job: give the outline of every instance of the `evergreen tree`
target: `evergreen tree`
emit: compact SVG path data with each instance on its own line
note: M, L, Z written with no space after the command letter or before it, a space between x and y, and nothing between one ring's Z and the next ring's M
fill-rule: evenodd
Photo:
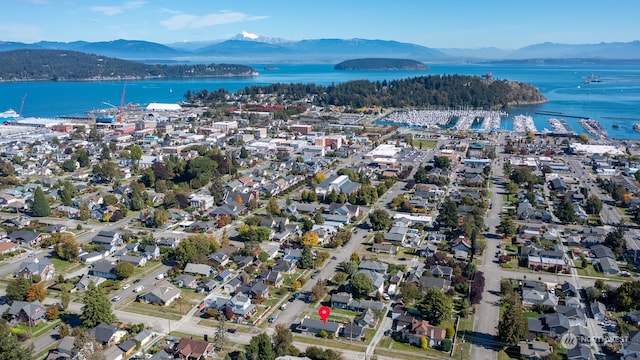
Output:
M391 218L389 214L386 210L380 209L376 209L369 214L369 220L374 231L388 230L392 223Z
M49 204L46 199L43 191L41 187L39 187L35 190L34 194L32 211L34 217L45 217L51 215L51 209Z
M31 346L26 348L22 347L17 338L11 331L10 327L4 320L0 320L0 360L29 360L33 359L33 353L32 355L33 347Z
M429 288L426 292L418 307L422 314L423 318L427 319L432 324L437 325L444 320L450 317L452 309L452 299L437 288Z
M266 209L267 213L272 216L276 216L280 215L281 211L280 207L279 206L275 197L270 197Z
M92 282L90 282L85 294L83 301L84 303L80 317L83 323L86 328L91 328L102 322L109 324L115 320L115 317L112 311L110 302L106 295Z
M528 333L528 324L523 312L522 306L520 302L516 297L517 296L513 294L507 296L505 300L506 304L502 318L498 326L498 337L505 343L511 345L516 345L520 341L525 339Z
M276 356L280 356L291 355L290 350L293 340L292 332L286 325L282 324L277 324L275 327L275 331L272 337L272 341L274 350Z
M275 360L276 355L270 338L265 332L251 338L249 345L246 346L246 350L248 357L252 360Z
M560 221L565 224L575 222L577 219L574 208L569 201L565 200L557 207L555 214Z
M24 301L26 298L28 290L31 286L31 282L29 279L22 277L17 278L9 281L6 290L6 296L9 302L18 301Z
M440 207L440 211L436 219L436 220L441 227L446 227L452 229L457 228L459 219L458 208L456 202L449 198L446 198Z
M303 249L300 262L300 268L304 269L308 269L312 268L314 264L313 261L313 257L311 251L311 247L306 245Z
M63 186L63 187L60 192L60 199L62 204L66 206L72 206L73 204L73 198L76 194L76 192L75 188L71 182L69 181L64 181Z

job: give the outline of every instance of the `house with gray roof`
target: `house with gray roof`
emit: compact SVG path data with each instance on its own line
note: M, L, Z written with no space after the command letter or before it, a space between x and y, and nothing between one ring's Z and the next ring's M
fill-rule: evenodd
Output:
M553 335L560 336L568 332L571 328L569 321L563 314L555 313L548 314L543 314L536 318L528 318L528 328L529 332L534 334Z
M371 260L362 260L358 265L358 269L361 270L368 270L376 272L382 274L386 274L388 268L388 264L377 261Z
M194 289L197 288L198 282L198 281L197 277L192 275L186 274L182 274L175 278L174 278L172 282L178 286L181 287Z
M305 317L296 328L297 331L307 333L318 335L324 330L330 337L333 333L333 336L338 337L339 333L343 326L341 323L330 321L323 322L322 320L313 319Z
M22 277L30 279L35 275L41 276L41 280L51 280L55 275L55 268L52 262L48 258L44 257L40 259L35 257L30 261L26 261L21 263L16 274L17 277Z
M606 308L604 304L598 301L593 301L588 304L589 313L591 317L599 321L602 321L606 319Z
M522 291L522 301L523 305L532 305L539 304L545 306L549 306L555 308L558 303L558 299L556 295L546 291L541 291L537 289L523 288Z
M187 263L184 269L184 272L188 274L192 274L199 275L206 277L211 275L214 271L214 269L210 266L206 264Z
M143 267L145 266L147 262L147 258L144 256L124 255L122 255L118 257L120 263L121 262L126 262L131 264L137 267Z
M40 322L46 321L46 310L40 301L37 300L33 302L17 301L13 302L7 313L11 320L12 321L28 324L32 326L36 325Z
M114 344L118 341L120 336L125 334L118 334L119 330L117 326L101 322L101 323L92 328L87 331L94 339L100 343L105 344Z
M95 262L92 266L90 273L95 276L102 277L106 279L117 279L117 275L115 273L115 269L116 265L110 261L102 259Z
M380 273L371 270L367 270L361 269L362 270L358 270L355 274L364 274L370 278L374 288L374 292L376 292L382 294L384 291L384 275Z
M164 306L168 306L175 300L181 296L180 290L166 281L162 281L161 283L146 293L139 297L140 300L147 303L156 304Z

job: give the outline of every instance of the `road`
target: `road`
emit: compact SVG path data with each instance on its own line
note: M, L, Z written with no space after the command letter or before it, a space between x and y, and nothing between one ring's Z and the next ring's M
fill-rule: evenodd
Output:
M497 231L503 206L503 198L502 198L504 175L500 154L492 163L491 174L492 178L491 195L491 208L484 224L490 229L485 235L486 243L486 248L483 254L482 265L478 266L478 271L484 272L485 286L481 302L476 306L473 332L470 339L464 339L471 342L471 359L497 359L499 347L497 345L497 328L499 320L500 280L504 275L503 270L493 258L494 254L492 250L501 245L501 238L493 235L498 233ZM515 273L505 277L514 277Z

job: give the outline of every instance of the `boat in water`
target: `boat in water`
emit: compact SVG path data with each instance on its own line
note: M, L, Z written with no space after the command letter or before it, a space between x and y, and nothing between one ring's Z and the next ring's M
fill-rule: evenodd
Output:
M112 112L104 111L90 111L89 113L88 111L89 118L90 118L94 119L96 123L115 123L117 119L117 115Z
M1 112L0 113L0 119L14 119L20 117L20 116L16 111L12 109L8 109L7 111Z

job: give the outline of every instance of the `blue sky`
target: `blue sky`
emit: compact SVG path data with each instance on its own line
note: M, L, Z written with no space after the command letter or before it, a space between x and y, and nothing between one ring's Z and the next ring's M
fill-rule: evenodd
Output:
M319 1L265 0L224 1L206 0L2 0L3 19L0 23L0 41L36 42L41 40L52 41L106 41L118 39L143 40L166 44L185 41L205 41L227 39L243 31L263 36L293 40L328 38L357 38L391 40L406 42L437 48L476 48L493 46L505 49L511 49L542 42L573 43L626 42L640 39L640 28L636 19L640 11L640 0L541 0L531 1L509 0L395 0L323 0Z

